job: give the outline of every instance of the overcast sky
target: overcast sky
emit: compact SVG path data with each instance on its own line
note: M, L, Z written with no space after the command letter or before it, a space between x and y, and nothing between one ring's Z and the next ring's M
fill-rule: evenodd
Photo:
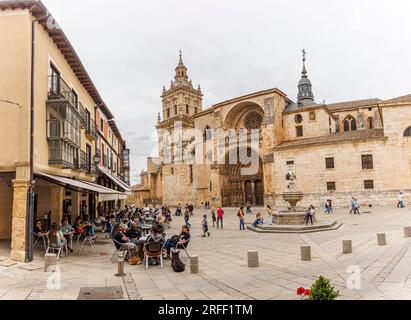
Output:
M178 61L178 50L182 48L184 61L194 85L200 84L204 95L203 108L224 100L255 91L276 87L285 92L294 101L301 70L301 48L305 48L307 52L307 70L312 83L316 101L327 103L375 97L384 99L411 93L411 2L407 0L385 1L338 1L320 0L316 1L210 0L144 0L43 0L70 40L103 98L112 111L122 134L131 150L132 183L137 182L139 174L146 164L145 158L153 151L152 139L158 113L161 109L161 93L163 84L168 87Z

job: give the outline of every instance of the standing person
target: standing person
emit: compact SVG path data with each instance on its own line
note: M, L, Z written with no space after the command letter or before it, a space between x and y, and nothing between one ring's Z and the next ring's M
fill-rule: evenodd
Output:
M330 212L329 203L329 199L327 199L325 205L325 214L329 214Z
M354 214L360 214L359 209L360 206L358 201L355 197L354 202Z
M184 218L185 224L186 226L191 227L191 224L189 222L190 214L188 208L189 207L185 207Z
M218 230L220 225L221 225L221 229L223 229L223 221L224 211L221 206L220 206L217 211L217 228Z
M404 196L402 192L403 191L401 191L398 196L398 201L399 199L397 206L399 208L404 208Z
M351 202L351 209L349 213L352 214L354 212L355 215L356 202L354 197L352 197Z
M247 200L246 207L246 213L248 214L252 214L251 205L252 204L248 201Z
M188 207L191 217L193 214L194 207L193 204L190 204Z
M238 226L240 226L240 230L245 230L245 226L244 217L245 217L243 209L244 209L244 207L240 207L240 208L237 215L239 218L240 225Z
M213 227L215 227L215 223L217 219L216 218L215 209L213 206L211 209L211 213L213 225Z
M273 224L273 211L270 205L267 205L268 220L268 224L271 225Z
M305 221L307 226L308 224L308 222L311 221L311 225L313 225L313 216L315 213L315 209L313 205L310 205L308 208L308 209L305 214Z
M208 230L208 226L207 215L203 215L203 219L201 225L202 225L203 233L202 237L205 237L207 233L208 237L210 236L210 232Z
M332 213L333 213L333 208L332 201L330 198L328 201L329 212Z

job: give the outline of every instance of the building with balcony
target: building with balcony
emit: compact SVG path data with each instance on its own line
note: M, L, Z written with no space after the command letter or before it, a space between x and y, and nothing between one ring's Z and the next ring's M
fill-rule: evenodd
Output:
M115 202L116 207L123 205L127 196L128 180L124 181L123 152L126 146L117 127L111 135L117 137L110 145L110 157L104 161L105 154L102 150L100 128L96 125L97 115L103 114L107 120L115 124L114 117L105 103L71 44L41 1L0 1L0 42L7 45L0 48L0 108L2 115L0 119L0 146L3 151L0 155L0 239L11 239L11 258L20 261L31 261L31 233L34 221L41 220L45 225L51 222L59 222L65 214L73 221L76 216L87 214L94 218L98 213L98 209L108 201ZM107 160L110 165L107 169L115 182L102 185L100 178Z

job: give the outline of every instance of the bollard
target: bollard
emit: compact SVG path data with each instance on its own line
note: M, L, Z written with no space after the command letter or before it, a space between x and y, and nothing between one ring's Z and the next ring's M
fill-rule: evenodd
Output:
M122 277L126 275L124 272L124 263L125 259L124 254L122 254L118 256L118 272L114 275L117 277Z
M191 256L190 257L190 269L192 274L197 274L199 272L198 257L199 256L193 255Z
M253 250L249 250L247 253L248 261L248 267L253 268L253 267L257 267L259 266L259 262L258 251Z
M385 246L386 244L386 237L385 233L378 233L377 236L377 240L378 246Z
M310 261L311 259L311 246L306 245L302 245L301 248L301 260L304 261Z
M343 254L353 253L352 252L352 240L344 240L342 241L343 249Z
M409 238L407 237L411 237L411 228L410 226L406 226L403 228L404 232L404 237Z
M48 272L50 266L55 266L57 263L57 255L53 253L46 253L44 257L44 272Z

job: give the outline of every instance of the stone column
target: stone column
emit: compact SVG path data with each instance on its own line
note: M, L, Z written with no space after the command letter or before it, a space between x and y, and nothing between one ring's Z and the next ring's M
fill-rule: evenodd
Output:
M406 226L403 228L404 236L405 237L411 237L411 228L410 226Z
M256 201L255 188L255 181L251 181L251 185L252 191L253 200L252 201L254 206L256 205Z
M80 211L81 193L81 192L72 191L72 199L71 197L72 205L72 222L74 222L74 219L78 216L79 216L81 212Z
M248 267L252 268L253 267L258 267L259 265L259 260L258 251L254 250L248 250L247 254L248 262Z
M301 245L301 260L304 261L310 261L311 259L311 246L307 245Z
M12 236L10 259L18 261L23 262L25 261L26 231L26 222L27 200L27 195L30 184L27 180L16 179L12 181L13 187L13 197L12 220L12 229L11 238Z
M51 185L50 188L50 201L51 219L51 223L58 223L61 221L63 214L63 204L64 188L56 185Z
M343 247L343 254L353 253L352 252L352 241L350 240L344 240L342 241Z
M198 256L194 255L193 255L191 256L190 257L190 270L192 274L197 274L199 271L199 267Z
M386 237L385 233L378 233L377 236L377 240L378 246L385 246L386 244Z

